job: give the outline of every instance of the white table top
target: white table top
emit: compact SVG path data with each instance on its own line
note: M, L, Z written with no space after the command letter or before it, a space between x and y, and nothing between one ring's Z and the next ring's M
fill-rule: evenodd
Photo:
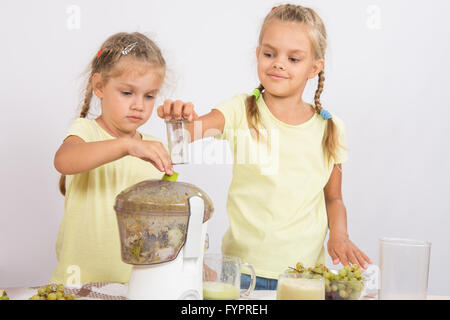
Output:
M123 284L109 283L93 283L93 284L84 285L80 292L80 288L67 288L67 292L76 295L78 299L91 300L124 300L127 292L128 286ZM37 287L16 287L14 288L4 288L11 300L28 300L29 298L37 293ZM272 290L256 290L248 297L243 298L240 300L276 300L276 291ZM450 296L441 296L429 295L427 300L450 300ZM375 294L365 296L362 300L376 300L377 298Z

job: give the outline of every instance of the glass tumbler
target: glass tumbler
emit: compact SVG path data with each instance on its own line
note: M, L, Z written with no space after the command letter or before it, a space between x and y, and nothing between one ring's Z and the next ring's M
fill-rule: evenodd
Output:
M187 129L187 120L166 120L166 125L168 142L169 154L174 165L179 164L185 164L189 163L189 146L190 138L189 133Z
M277 290L277 300L325 300L325 281L323 277L315 278L312 274L289 273L285 273L279 275Z
M406 239L390 238L380 238L379 243L380 283L379 300L423 300L427 299L429 267L431 243L424 241Z
M219 254L210 253L204 255L203 278L203 298L209 300L236 300L242 297L248 297L253 292L256 282L256 277L254 269L250 264L241 262L240 258L232 256ZM241 293L240 287L241 277L241 270L245 270L250 271L251 277L251 282L249 288Z

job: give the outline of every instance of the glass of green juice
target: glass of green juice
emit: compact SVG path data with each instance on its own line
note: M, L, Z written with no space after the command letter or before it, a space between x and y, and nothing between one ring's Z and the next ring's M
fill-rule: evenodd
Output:
M210 253L204 255L203 276L203 298L207 300L235 300L250 295L254 289L256 281L256 277L254 269L250 264L242 262L240 258L228 255L216 254ZM249 288L244 290L241 292L240 286L241 272L248 272L251 276L251 283Z

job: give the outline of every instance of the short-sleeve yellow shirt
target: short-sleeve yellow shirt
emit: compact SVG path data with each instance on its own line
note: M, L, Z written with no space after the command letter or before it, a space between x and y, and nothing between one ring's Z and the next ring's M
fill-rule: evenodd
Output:
M59 231L56 244L57 265L50 280L51 283L78 284L93 282L105 282L128 283L132 266L122 262L119 233L116 216L114 209L115 197L123 190L139 182L150 179L159 179L164 175L150 163L135 157L125 156L125 157L84 173L66 177L65 213ZM73 122L66 136L78 136L86 142L90 142L110 140L115 138L102 129L95 120L80 118ZM143 140L159 141L152 136L140 133Z
M222 253L239 257L254 266L257 276L275 278L289 267L294 267L297 262L301 262L306 266L311 266L318 262L325 263L324 243L328 228L328 224L324 193L324 189L329 179L335 163L344 163L347 159L345 132L344 123L334 114L333 119L338 128L340 144L344 147L338 150L337 161L328 162L322 147L322 141L327 123L317 112L311 119L299 125L289 125L277 119L268 108L262 96L257 101L262 125L259 129L263 142L257 143L255 138L251 137L247 122L245 102L248 95L240 94L214 108L220 111L225 117L225 125L223 133L215 137L229 142L234 158L232 181L229 190L227 205L229 220L229 227L222 240Z

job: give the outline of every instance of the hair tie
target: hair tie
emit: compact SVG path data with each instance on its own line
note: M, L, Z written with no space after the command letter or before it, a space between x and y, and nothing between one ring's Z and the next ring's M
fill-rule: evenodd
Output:
M257 101L259 99L261 95L261 91L259 89L255 89L252 94L252 96L254 96Z
M320 114L324 120L328 120L333 118L331 114L327 110L323 109L322 109L320 113Z

